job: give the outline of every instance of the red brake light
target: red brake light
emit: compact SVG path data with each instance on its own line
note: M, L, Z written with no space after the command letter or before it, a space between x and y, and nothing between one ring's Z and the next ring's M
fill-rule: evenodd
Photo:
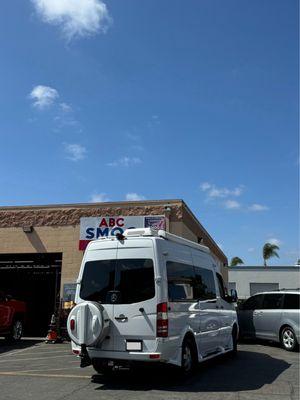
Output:
M70 329L71 331L75 330L75 319L71 319L70 322Z
M168 337L168 304L169 303L165 302L157 305L157 337Z

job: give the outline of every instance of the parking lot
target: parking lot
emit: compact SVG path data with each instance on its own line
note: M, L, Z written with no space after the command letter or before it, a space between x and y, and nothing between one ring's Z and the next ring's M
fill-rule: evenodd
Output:
M239 345L239 352L237 357L233 360L228 357L222 357L202 364L192 378L181 379L175 374L173 369L164 368L160 369L143 369L138 373L133 373L126 370L117 371L112 378L106 378L100 375L96 375L91 367L80 369L78 359L71 353L69 344L47 344L37 340L24 340L17 345L9 346L0 338L0 399L10 400L31 399L37 400L84 399L179 399L205 399L271 400L299 399L299 353L289 353L275 345L255 344L248 343Z

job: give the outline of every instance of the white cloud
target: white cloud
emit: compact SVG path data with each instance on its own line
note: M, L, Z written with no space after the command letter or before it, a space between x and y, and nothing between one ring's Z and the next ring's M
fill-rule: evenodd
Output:
M63 102L59 104L61 110L65 113L69 113L73 111L73 110L71 106L71 105L68 104L64 102Z
M243 191L244 187L241 185L235 188L231 189L229 189L225 187L221 188L216 186L216 185L206 182L205 182L200 185L201 190L207 193L208 198L225 198L231 196L237 197L241 195Z
M58 91L55 89L48 86L40 85L38 85L34 87L29 96L33 101L33 105L38 108L43 109L48 107L52 105L59 96Z
M144 147L140 145L133 145L131 146L130 146L132 150L141 152L144 151Z
M205 182L201 184L200 187L202 190L202 191L206 191L212 187L212 185L210 183L206 182Z
M282 243L279 239L275 238L269 238L267 241L267 243L274 244L272 245L280 246Z
M226 209L240 209L241 207L240 203L234 200L229 200L225 201L224 205Z
M254 252L255 250L255 248L251 247L249 249L248 247L248 252Z
M72 161L78 161L84 159L86 155L87 151L85 147L79 144L64 144L65 148L65 151L67 155L67 158Z
M124 156L119 159L109 163L107 163L107 166L113 167L117 167L119 166L124 167L128 167L136 165L141 163L142 162L140 158L136 157L130 157Z
M109 200L109 198L108 198L106 193L95 193L91 195L90 200L91 203L102 202L108 202Z
M248 208L249 211L255 211L253 212L259 211L257 212L261 211L265 211L269 209L267 206L255 203L251 205Z
M142 195L140 195L136 193L127 193L126 196L126 200L129 201L136 201L145 200L146 198Z
M100 32L105 33L112 21L107 9L106 4L101 0L31 0L38 14L44 22L59 26L66 38L70 40L75 37L82 37L94 35Z

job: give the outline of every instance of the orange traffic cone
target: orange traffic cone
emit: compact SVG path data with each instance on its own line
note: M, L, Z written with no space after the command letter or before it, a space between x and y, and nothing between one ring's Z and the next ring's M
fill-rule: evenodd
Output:
M45 343L52 343L52 344L61 342L61 340L58 336L57 330L56 319L55 314L53 314L51 318L51 320L47 336L46 337Z

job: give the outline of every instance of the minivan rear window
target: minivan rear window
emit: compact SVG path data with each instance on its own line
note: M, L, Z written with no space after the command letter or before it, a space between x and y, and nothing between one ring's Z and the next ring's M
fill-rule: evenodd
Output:
M284 303L283 309L298 310L300 309L300 295L296 294L285 294Z
M82 279L80 293L80 297L84 300L95 301L103 303L111 303L111 298L110 293L113 292L117 294L115 303L120 304L129 304L144 301L153 298L155 293L153 259L119 259L117 260L99 260L86 262Z

